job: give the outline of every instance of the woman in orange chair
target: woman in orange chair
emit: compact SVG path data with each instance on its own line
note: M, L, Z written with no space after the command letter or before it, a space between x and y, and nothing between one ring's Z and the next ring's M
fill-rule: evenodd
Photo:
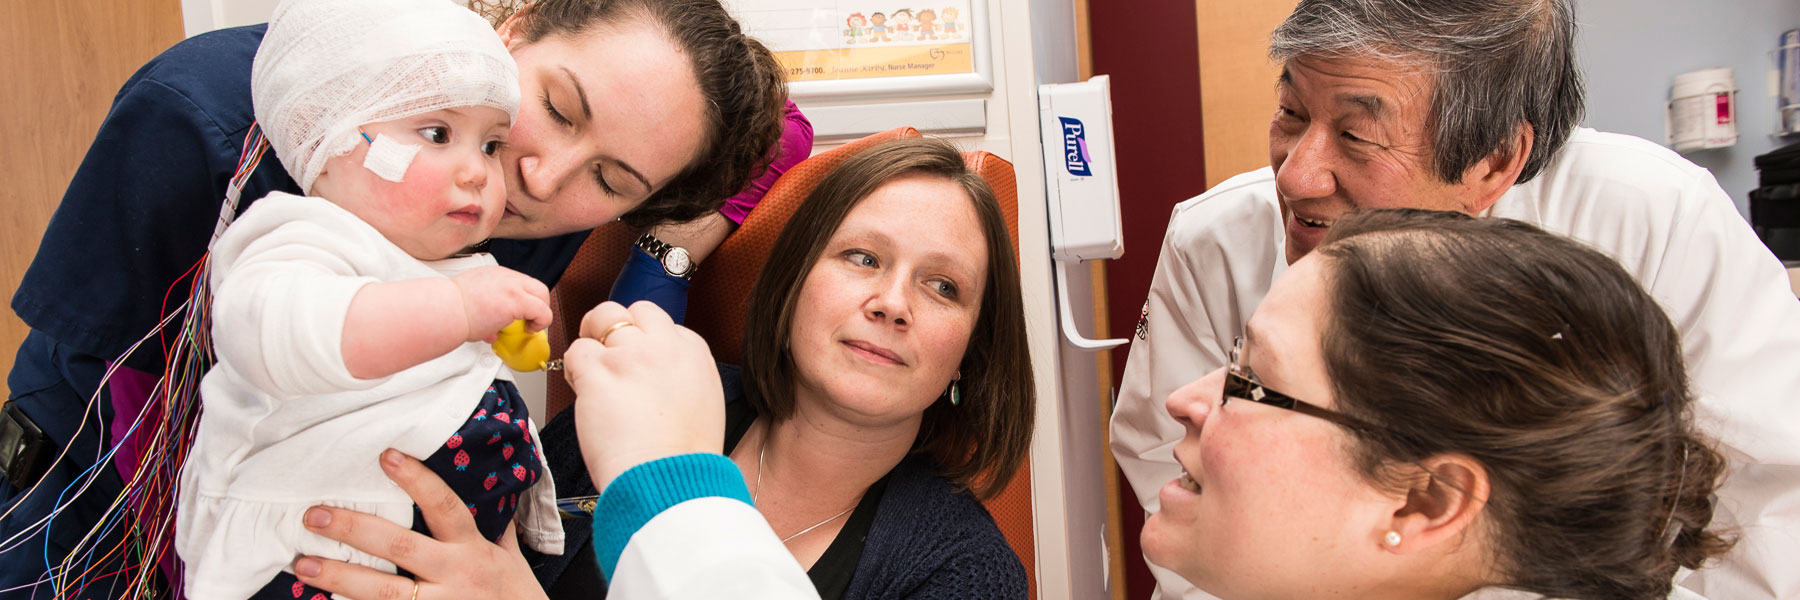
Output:
M595 511L595 554L620 597L708 597L708 592L740 594L762 587L693 565L704 552L689 544L694 560L620 560L631 533L657 513L645 500L667 495L615 492L611 483L633 463L596 458L599 448L643 424L610 420L581 406L617 397L649 407L697 394L725 397L722 457L715 457L739 492L763 518L824 598L1025 598L1028 588L1023 566L978 500L1001 491L1026 458L1035 408L1017 263L994 193L948 142L904 138L880 144L851 157L825 177L784 229L748 301L744 367L719 367L723 390L695 375L713 369L705 352L634 353L627 349L700 343L650 305L603 304L588 314L566 357L589 474L607 490ZM523 567L512 548L502 549L431 522L439 542L346 511L318 508L330 524L312 530L381 553L400 546L434 561L397 562L417 576L418 597L530 597L529 576L469 577L469 573L494 571L494 556ZM305 558L294 568L304 581L354 597L372 597L416 583L338 563ZM701 454L665 458L685 470ZM656 545L638 541L633 552L655 552Z
M1029 451L1035 396L1028 354L1017 263L994 194L948 142L905 138L878 145L848 159L823 180L783 231L750 297L743 382L745 402L728 403L726 449L749 483L754 503L826 597L1023 598L1027 589L1021 564L976 498L1002 491Z

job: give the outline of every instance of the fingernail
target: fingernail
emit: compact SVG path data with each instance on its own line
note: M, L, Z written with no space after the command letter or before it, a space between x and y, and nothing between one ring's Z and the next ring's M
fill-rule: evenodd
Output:
M318 560L310 558L301 558L295 562L293 568L296 575L307 577L313 577L319 575L322 565Z
M393 449L387 449L382 453L381 458L382 462L388 466L393 467L398 467L402 464L401 453Z
M305 522L309 527L320 528L329 525L331 521L331 516L328 510L316 507L307 511L305 515Z

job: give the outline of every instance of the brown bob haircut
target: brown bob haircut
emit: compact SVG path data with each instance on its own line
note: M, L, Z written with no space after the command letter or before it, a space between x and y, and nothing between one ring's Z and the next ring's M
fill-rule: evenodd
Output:
M1027 346L1018 266L1003 217L991 187L968 167L954 145L936 139L910 138L877 144L845 160L821 181L781 232L748 299L743 356L746 397L757 412L779 422L792 416L796 374L789 343L800 288L834 233L854 207L880 187L899 178L919 176L943 178L959 185L974 205L989 258L978 316L960 367L961 406L940 400L927 408L912 452L931 455L944 467L941 475L987 499L1004 489L1027 456L1035 414L1035 387Z
M1357 215L1336 223L1317 253L1323 257L1331 304L1321 345L1339 410L1381 426L1377 431L1357 431L1352 453L1366 480L1392 488L1411 463L1446 452L1471 456L1487 469L1492 487L1483 512L1501 585L1557 598L1634 599L1666 597L1677 567L1697 568L1732 544L1710 526L1724 458L1692 424L1692 403L1678 334L1661 308L1617 262L1592 248L1520 221L1417 210L1384 210Z

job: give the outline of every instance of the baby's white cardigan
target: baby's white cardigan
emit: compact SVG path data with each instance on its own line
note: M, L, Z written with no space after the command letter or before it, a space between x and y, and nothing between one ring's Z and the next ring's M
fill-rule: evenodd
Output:
M426 263L412 258L363 221L327 200L276 193L251 205L211 249L212 331L218 361L202 382L203 417L180 482L176 547L186 566L185 592L193 600L240 599L253 594L302 554L340 559L393 572L393 564L304 530L301 517L308 506L330 505L377 515L404 526L412 525L413 502L378 466L379 453L390 447L422 459L434 453L469 417L493 379L511 380L511 373L485 343L469 342L445 355L387 377L365 380L350 376L341 354L341 334L351 300L363 284L450 275L496 262L485 253ZM543 479L528 491L516 518L524 540L539 551L560 554L564 539L554 502L554 485L546 469Z

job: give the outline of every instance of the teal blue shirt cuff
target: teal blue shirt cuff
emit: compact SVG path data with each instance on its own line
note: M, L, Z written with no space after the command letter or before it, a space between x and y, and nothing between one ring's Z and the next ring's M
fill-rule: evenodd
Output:
M619 476L602 493L593 512L594 547L600 567L608 580L612 580L618 560L631 537L650 520L665 510L688 500L709 497L735 498L751 505L748 488L737 466L727 457L710 453L695 453L664 458L635 466Z

